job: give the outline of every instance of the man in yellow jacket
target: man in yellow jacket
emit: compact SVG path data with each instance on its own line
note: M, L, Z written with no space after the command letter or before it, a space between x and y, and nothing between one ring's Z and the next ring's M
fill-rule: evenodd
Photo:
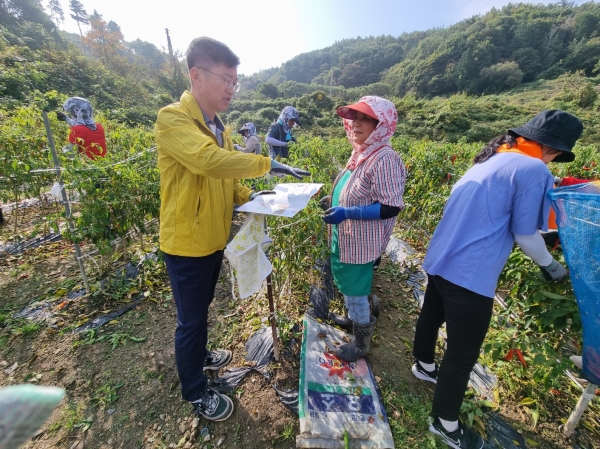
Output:
M182 94L180 101L161 109L158 114L155 132L158 155L158 166L161 174L160 247L163 252L177 308L178 323L175 338L176 362L182 390L182 397L193 405L195 413L216 421L227 419L233 411L233 401L208 386L204 370L218 370L232 360L231 350L206 351L208 309L213 298L225 248L230 231L234 203L243 204L262 192L254 193L239 182L239 178L254 178L268 173L278 176L290 175L299 179L311 173L273 161L267 157L234 151L229 128L225 128L216 113L227 109L234 93L238 91L237 70L239 59L225 44L209 38L205 37L193 40L186 53L191 89Z

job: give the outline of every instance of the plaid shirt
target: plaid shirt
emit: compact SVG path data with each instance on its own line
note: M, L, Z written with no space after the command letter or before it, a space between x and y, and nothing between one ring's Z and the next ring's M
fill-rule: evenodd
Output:
M353 171L339 198L339 206L347 207L372 205L377 202L383 205L394 206L404 210L403 195L406 177L406 170L401 158L390 146L386 145L377 151ZM337 225L340 254L340 261L344 263L361 264L367 263L375 260L382 254L387 245L396 221L396 217L382 220L356 220L348 219ZM334 188L344 172L343 170L334 181Z

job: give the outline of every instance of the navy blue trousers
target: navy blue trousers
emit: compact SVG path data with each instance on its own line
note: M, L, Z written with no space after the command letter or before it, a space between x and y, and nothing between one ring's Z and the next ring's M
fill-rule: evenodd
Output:
M485 338L491 320L493 305L493 298L484 296L450 282L439 276L428 275L428 282L425 294L423 307L419 316L416 327L413 354L415 358L424 363L433 363L435 347L439 329L444 322L446 323L447 347L439 368L437 382L433 399L432 414L442 419L451 421L458 420L461 405L467 388L471 372L479 357L481 347Z
M177 310L177 326L175 334L175 345L176 363L181 385L183 399L187 401L194 401L205 395L207 384L207 378L203 371L208 334L208 309L213 299L223 258L222 250L205 257L187 257L164 254L167 269Z

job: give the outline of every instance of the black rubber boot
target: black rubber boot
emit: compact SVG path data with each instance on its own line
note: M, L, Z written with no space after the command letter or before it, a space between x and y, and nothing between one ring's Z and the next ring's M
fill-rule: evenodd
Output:
M371 315L373 315L376 319L379 317L380 311L380 301L378 297L376 295L372 294L373 295L368 295L368 298L370 306Z
M381 256L379 257L374 261L373 269L375 272L378 268L381 262Z
M344 316L331 312L330 311L328 316L331 321L338 326L347 332L351 334L353 333L353 322L346 316ZM378 297L374 295L368 295L368 300L369 302L371 315L372 315L377 319L380 313L380 301Z
M350 342L342 345L332 351L332 353L342 360L349 362L353 362L362 357L368 354L370 349L371 339L376 321L375 316L370 316L370 323L364 324L353 322L354 339Z
M353 333L353 323L347 316L343 316L335 313L334 312L330 312L328 316L330 320L334 322L337 326L341 327L344 330L349 333Z

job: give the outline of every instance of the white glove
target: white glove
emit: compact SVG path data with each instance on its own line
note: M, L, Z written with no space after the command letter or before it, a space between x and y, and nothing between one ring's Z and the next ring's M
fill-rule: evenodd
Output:
M548 281L557 281L561 279L567 275L567 271L565 267L555 260L553 260L550 264L546 266L539 266L543 276Z

